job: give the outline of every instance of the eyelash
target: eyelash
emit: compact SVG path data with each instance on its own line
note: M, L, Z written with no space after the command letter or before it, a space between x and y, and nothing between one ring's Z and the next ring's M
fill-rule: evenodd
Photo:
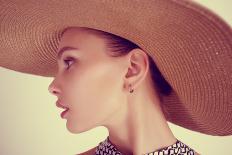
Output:
M74 60L71 58L68 58L64 59L65 66L66 64L68 66L67 69L71 68L70 67L69 63L67 63Z

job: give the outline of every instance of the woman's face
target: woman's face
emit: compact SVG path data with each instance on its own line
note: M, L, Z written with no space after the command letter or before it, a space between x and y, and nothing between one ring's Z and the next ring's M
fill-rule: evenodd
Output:
M68 29L63 35L59 44L58 51L66 46L77 48L73 50L68 50L63 53L58 61L58 71L53 81L49 86L49 91L56 95L61 103L62 104L69 108L66 116L67 122L67 127L70 132L77 133L83 132L97 126L101 125L110 118L111 114L116 112L124 101L125 97L123 94L123 77L126 70L122 66L121 58L115 58L107 56L105 52L106 50L105 43L103 39L80 29ZM69 59L67 60L65 65L65 59Z

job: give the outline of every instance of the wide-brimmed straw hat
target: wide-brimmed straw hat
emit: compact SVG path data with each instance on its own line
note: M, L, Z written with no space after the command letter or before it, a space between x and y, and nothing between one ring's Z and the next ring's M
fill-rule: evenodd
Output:
M188 0L77 0L7 0L0 3L0 66L6 68L20 72L25 73L48 77L54 77L58 68L56 57L59 42L61 38L62 31L68 27L86 27L96 29L115 34L136 43L152 57L163 76L171 86L173 90L169 96L165 96L163 104L169 113L165 115L168 121L191 130L211 135L232 135L232 29L227 23L213 12L195 2Z

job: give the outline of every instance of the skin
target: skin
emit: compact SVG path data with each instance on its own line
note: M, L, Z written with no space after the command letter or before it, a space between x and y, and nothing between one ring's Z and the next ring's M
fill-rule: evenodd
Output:
M174 144L176 139L169 127L159 104L161 104L156 91L152 86L152 82L150 74L148 57L145 51L139 49L135 49L125 56L121 57L111 57L106 54L106 45L104 39L92 33L86 31L80 28L71 28L64 33L59 44L59 49L65 46L70 46L78 48L80 50L72 50L64 52L61 58L58 62L59 69L51 84L49 86L49 91L60 99L61 103L66 105L70 109L67 116L67 121L66 125L68 130L73 133L82 133L98 126L105 126L109 131L109 137L111 142L124 154L131 155L129 154L139 155L154 151L161 148ZM69 63L70 67L68 70L63 60L68 56L75 59ZM133 94L129 92L129 83L134 90Z

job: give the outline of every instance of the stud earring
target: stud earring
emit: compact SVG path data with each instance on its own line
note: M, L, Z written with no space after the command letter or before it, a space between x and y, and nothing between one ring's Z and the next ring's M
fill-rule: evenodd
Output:
M131 93L133 93L134 89L131 88L131 84L129 84L130 92Z

